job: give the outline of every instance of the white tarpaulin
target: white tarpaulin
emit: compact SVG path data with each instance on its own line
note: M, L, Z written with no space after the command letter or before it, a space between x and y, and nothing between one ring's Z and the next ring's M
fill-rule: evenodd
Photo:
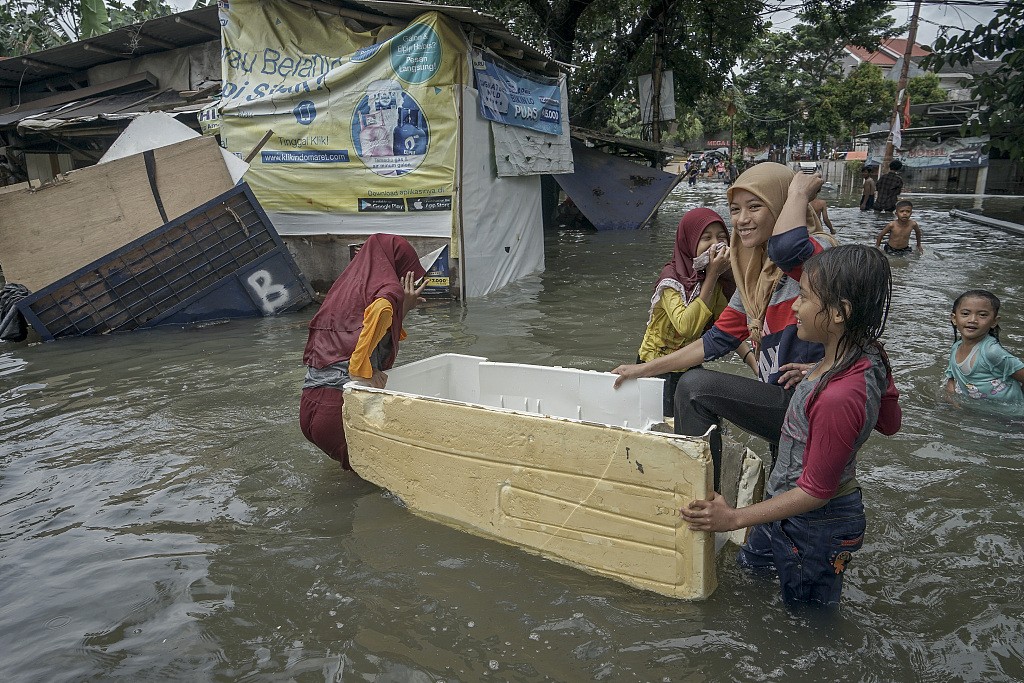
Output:
M498 177L492 149L490 122L480 116L477 91L466 87L464 91L463 110L464 142L462 180L462 211L465 260L465 288L467 298L480 297L498 289L524 276L544 269L544 259L540 180L538 175L519 177Z
M569 129L568 97L564 75L560 78L562 120L565 124L561 135L548 134L528 129L496 123L491 124L494 141L494 152L499 176L522 176L526 175L572 173L574 170Z

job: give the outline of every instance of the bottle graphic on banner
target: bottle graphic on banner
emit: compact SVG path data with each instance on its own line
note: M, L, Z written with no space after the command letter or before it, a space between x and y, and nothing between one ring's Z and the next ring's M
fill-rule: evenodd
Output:
M401 124L394 132L394 150L396 154L407 155L423 155L426 150L426 137L424 129L418 125L420 112L416 109L404 108L399 110Z

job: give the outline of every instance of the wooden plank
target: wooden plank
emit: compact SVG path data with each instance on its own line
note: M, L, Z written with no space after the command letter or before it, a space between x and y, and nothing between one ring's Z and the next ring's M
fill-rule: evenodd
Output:
M164 224L149 185L143 154L138 154L66 174L65 180L38 189L0 194L0 263L9 282L22 284L35 292ZM234 184L221 157L220 148L212 137L199 137L154 150L158 189L169 220L173 220L231 188Z
M158 79L147 71L119 79L71 91L62 92L49 97L22 102L20 105L0 110L0 115L15 112L19 110L31 111L53 107L75 101L104 95L126 93L158 87Z

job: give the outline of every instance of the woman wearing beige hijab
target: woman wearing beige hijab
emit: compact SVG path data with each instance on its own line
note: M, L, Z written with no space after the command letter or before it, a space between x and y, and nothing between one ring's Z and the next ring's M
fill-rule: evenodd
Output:
M675 433L700 436L723 418L776 445L792 390L810 364L822 359L823 346L797 338L797 319L791 306L799 294L799 281L803 262L833 244L808 208L823 183L819 174L797 174L781 164L763 163L746 170L727 191L733 230L730 247L730 261L738 289L712 328L699 339L673 353L643 364L619 366L611 372L619 375L615 387L627 379L684 371L675 394ZM696 367L703 363L729 354L748 338L755 348L759 380ZM721 445L720 429L711 434L711 448L715 471L715 489L720 491Z

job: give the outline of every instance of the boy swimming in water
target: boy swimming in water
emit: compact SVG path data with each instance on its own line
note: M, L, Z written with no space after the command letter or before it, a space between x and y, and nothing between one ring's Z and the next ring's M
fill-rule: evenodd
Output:
M887 224L880 234L876 238L876 248L883 248L886 254L903 256L912 254L914 250L909 244L911 232L916 235L916 249L919 254L923 254L924 250L921 242L922 232L917 222L911 219L913 207L911 201L901 200L895 206L896 219ZM882 247L882 239L888 236L886 244Z

